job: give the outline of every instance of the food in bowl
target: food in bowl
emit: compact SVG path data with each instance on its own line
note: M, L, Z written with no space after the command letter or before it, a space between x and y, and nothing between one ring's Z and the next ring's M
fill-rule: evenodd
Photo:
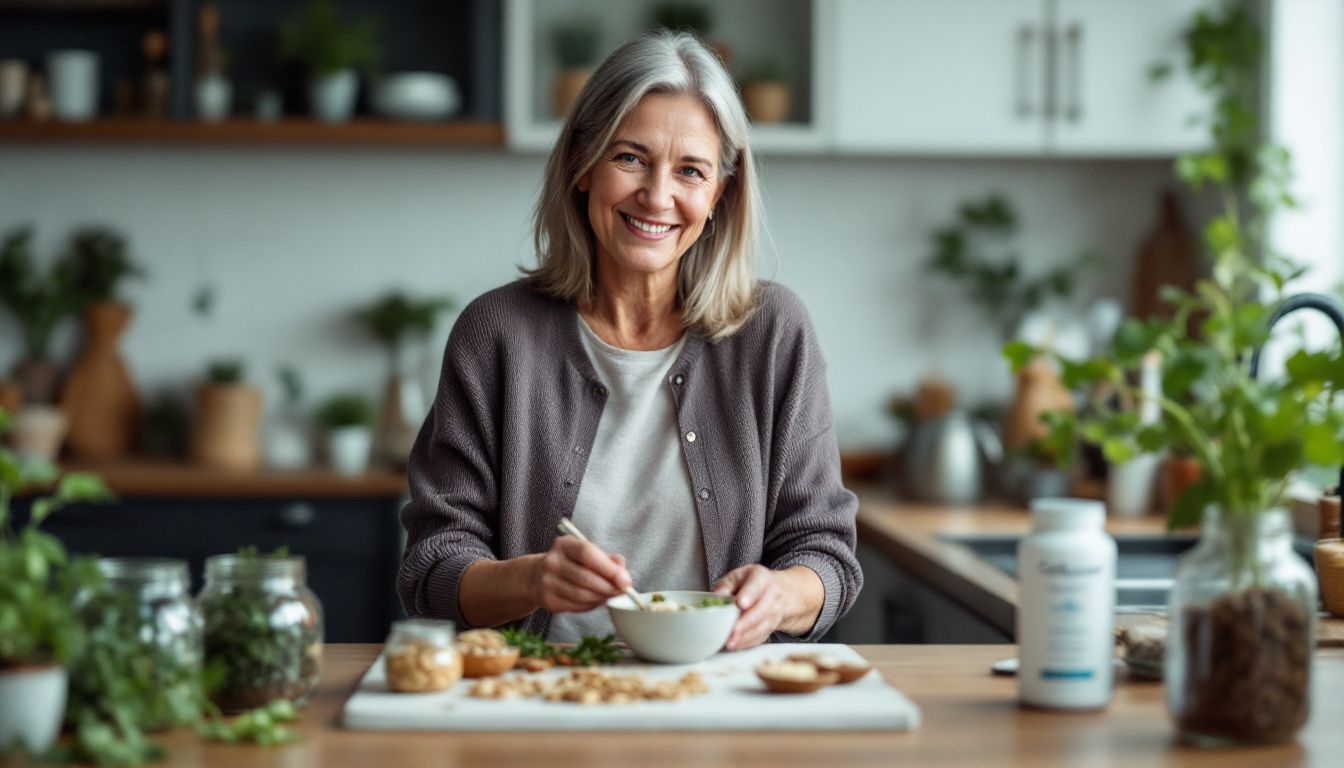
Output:
M757 675L770 691L778 693L810 693L838 682L840 678L839 673L832 671L823 671L811 662L787 660L761 663L755 670Z
M820 673L835 672L838 676L837 684L846 684L854 682L866 675L871 669L870 664L845 662L834 656L817 652L792 654L788 657L788 661L812 664Z
M722 649L739 615L737 606L716 593L684 590L664 590L659 592L640 594L640 598L651 610L640 610L629 596L617 596L607 602L608 612L617 633L635 654L648 661L667 663L691 663L705 659ZM662 603L669 604L671 608L652 608ZM660 595L663 599L655 601L653 595Z
M475 629L465 631L458 635L455 647L463 661L463 677L474 678L500 675L513 668L519 657L519 649L508 644L504 634L492 629Z

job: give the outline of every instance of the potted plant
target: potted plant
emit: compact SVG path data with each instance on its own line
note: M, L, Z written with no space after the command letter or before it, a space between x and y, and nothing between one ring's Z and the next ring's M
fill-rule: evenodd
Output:
M1129 319L1121 326L1110 354L1082 361L1062 360L1066 385L1092 385L1098 382L1160 406L1160 420L1144 425L1138 414L1100 401L1078 428L1101 444L1111 462L1123 461L1137 453L1168 449L1192 454L1199 462L1200 476L1171 507L1169 524L1178 528L1203 521L1200 543L1177 566L1169 607L1170 623L1164 670L1168 706L1183 739L1201 745L1289 740L1308 719L1317 586L1314 575L1292 550L1290 518L1282 507L1290 475L1308 465L1338 466L1344 458L1344 412L1336 395L1344 385L1344 351L1298 352L1287 361L1285 377L1272 381L1255 378L1252 366L1276 316L1287 306L1284 287L1302 271L1265 245L1265 218L1279 207L1292 206L1287 153L1258 141L1254 91L1243 90L1258 70L1258 28L1245 6L1231 3L1214 12L1200 12L1185 37L1197 78L1214 92L1213 151L1179 158L1176 171L1193 190L1212 189L1222 204L1204 230L1204 244L1213 268L1192 293L1170 288L1164 295L1176 310L1171 318ZM1147 354L1159 353L1164 367L1159 391L1148 394L1134 380ZM1027 344L1010 344L1004 352L1017 363L1034 354ZM1192 333L1188 319L1202 318Z
M71 560L60 541L39 529L46 516L67 503L107 498L107 490L94 475L72 473L58 479L56 469L45 462L25 460L0 447L0 754L17 745L36 753L47 749L57 736L64 714L68 683L67 664L79 654L87 635L73 607L78 591L97 582L97 571L89 564ZM27 486L51 486L56 485L53 494L32 500L28 521L19 531L14 529L10 504L16 493ZM9 428L9 414L0 409L0 434Z
M589 20L578 20L558 26L553 32L554 45L559 69L555 77L552 90L552 108L554 116L561 119L565 117L590 76L597 56L597 49L601 34L600 26Z
M105 227L86 227L75 232L62 258L69 270L78 304L84 315L86 336L84 349L67 377L61 393L61 406L69 421L68 445L76 457L97 460L115 459L129 454L137 442L142 416L140 402L133 381L117 349L118 340L131 320L132 309L118 294L118 288L128 278L144 276L144 271L128 257L126 240L113 229Z
M40 274L34 262L31 246L33 231L31 227L20 227L8 233L0 243L0 303L9 309L18 323L24 337L25 353L12 373L22 390L22 403L48 405L56 403L59 385L59 368L48 356L52 332L60 322L78 309L78 296L68 264L58 263L44 274Z
M373 410L369 399L360 393L348 392L331 396L320 405L315 414L315 420L325 431L328 460L335 471L343 475L359 475L367 470L371 454L372 438L370 427L373 417Z
M265 453L268 466L285 470L303 468L311 463L311 432L308 418L303 410L303 382L298 370L291 366L283 366L276 371L283 393L279 412L268 420Z
M785 122L789 117L791 97L791 91L783 64L776 58L767 58L759 61L745 72L742 78L741 94L745 108L750 119L756 124Z
M197 463L227 470L250 470L259 467L261 458L258 433L262 414L262 395L260 390L246 383L244 362L237 359L218 359L208 364L205 383L197 389L195 400L195 419L192 435L192 454Z
M325 122L338 123L348 121L353 111L358 83L357 72L362 69L367 76L377 65L382 52L377 41L378 30L377 19L370 17L348 22L341 18L332 0L309 0L306 5L280 26L280 49L282 58L297 60L306 67L309 78L310 107L317 118Z
M419 379L415 372L420 358L420 343L432 331L439 313L453 310L456 302L449 296L441 295L416 298L399 291L391 291L355 315L368 333L383 344L388 357L389 373L374 432L373 455L378 460L404 466L426 411L426 405Z

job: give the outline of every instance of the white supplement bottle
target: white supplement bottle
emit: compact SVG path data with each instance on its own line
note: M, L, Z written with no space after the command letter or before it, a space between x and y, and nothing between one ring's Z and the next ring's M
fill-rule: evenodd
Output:
M1104 530L1105 512L1103 502L1069 498L1044 498L1031 501L1032 532L1018 544L1019 594L1016 621L1019 649L1019 701L1026 705L1059 709L1104 709L1112 696L1116 543Z

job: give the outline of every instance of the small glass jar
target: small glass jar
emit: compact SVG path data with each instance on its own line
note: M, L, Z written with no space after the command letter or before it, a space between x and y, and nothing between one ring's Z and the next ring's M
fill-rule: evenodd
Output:
M1212 506L1205 512L1199 544L1178 561L1169 604L1170 626L1166 648L1164 678L1168 708L1184 741L1203 746L1276 743L1291 740L1310 715L1310 685L1317 593L1315 575L1293 548L1290 518L1284 509L1272 509L1257 515L1228 515Z
M100 558L96 565L110 593L125 599L126 614L124 620L135 625L144 657L150 662L157 695L155 704L148 712L147 728L155 729L171 727L192 721L199 709L203 650L201 616L190 594L188 564L183 560L167 558L128 558ZM90 609L108 609L110 605L94 599L89 602Z
M306 584L305 559L299 556L216 555L206 560L205 585L197 600L204 620L205 661L208 667L220 666L223 678L211 697L224 712L235 712L260 707L281 698L302 706L319 683L322 659L323 621L320 601Z
M408 619L394 622L386 642L384 656L388 686L393 692L418 693L445 690L462 678L463 660L455 647L455 628L453 622L427 619Z

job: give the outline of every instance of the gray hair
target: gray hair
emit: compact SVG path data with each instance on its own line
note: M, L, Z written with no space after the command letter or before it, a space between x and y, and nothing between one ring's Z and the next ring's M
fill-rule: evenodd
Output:
M749 124L736 87L717 56L692 35L662 30L645 34L621 46L601 63L580 93L549 157L534 217L534 240L539 266L522 270L543 293L589 307L595 295L593 232L587 218L586 195L578 189L578 180L598 162L624 118L649 94L690 95L699 99L715 119L720 145L719 169L725 186L709 226L681 258L678 269L678 298L685 326L715 340L735 332L751 314L756 304L755 255L762 210L755 166L749 144Z

